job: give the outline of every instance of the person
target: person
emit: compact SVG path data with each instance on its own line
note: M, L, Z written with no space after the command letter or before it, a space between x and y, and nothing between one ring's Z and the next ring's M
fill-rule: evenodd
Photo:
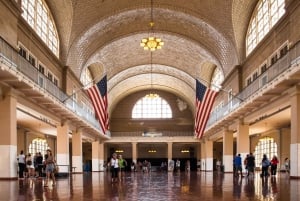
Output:
M179 172L180 172L180 160L178 158L176 161L176 171Z
M46 169L45 167L46 175L46 179L44 185L44 187L48 187L48 183L51 178L52 178L52 185L55 186L56 182L54 173L55 169L55 164L56 162L53 155L52 156L52 151L49 149L47 149L47 154L45 156L45 161Z
M237 154L234 159L234 160L235 176L239 176L239 171L242 178L243 177L242 170L242 159L240 154Z
M125 169L127 165L127 161L121 157L123 156L121 155L119 155L118 158L118 164L120 169L119 170L119 179L121 182L122 178L123 177L125 176Z
M25 157L23 149L22 151L21 149L20 153L17 158L18 162L19 172L19 179L24 179L24 172L26 167L25 162Z
M254 176L255 162L255 156L254 158L253 153L250 153L247 158L247 169L248 171L247 176Z
M245 167L245 173L248 177L249 174L248 169L248 160L249 154L247 154L243 162L243 163Z
M278 158L274 155L270 162L271 164L271 176L276 176L277 168L277 166L279 162Z
M112 182L116 182L118 181L118 177L119 167L117 155L116 153L113 153L110 161L111 173L111 180Z
M134 162L132 162L131 165L131 171L134 172L136 171L136 167Z
M269 176L268 170L270 163L270 162L267 157L265 153L263 156L263 158L261 163L262 165L262 170L261 177L265 177L264 176L266 177Z
M28 171L28 175L26 176L30 177L33 177L34 175L34 167L33 158L29 152L26 158L26 167Z
M289 173L290 169L290 162L287 156L285 159L285 169L286 173Z
M190 171L190 160L187 160L186 163L186 172L189 173Z
M218 158L217 160L216 163L216 168L218 173L222 172L221 171L221 162Z
M42 173L43 167L43 157L40 151L39 153L38 151L36 159L37 169L37 177L42 177L43 175L43 171Z

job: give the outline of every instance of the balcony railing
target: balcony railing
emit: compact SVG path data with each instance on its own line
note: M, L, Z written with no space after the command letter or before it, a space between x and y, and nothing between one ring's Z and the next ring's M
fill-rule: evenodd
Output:
M20 80L24 75L35 83L41 88L46 91L59 101L63 103L66 107L98 129L100 130L100 126L99 123L91 113L86 112L86 109L85 109L79 105L59 88L43 74L39 72L37 68L32 65L24 58L12 47L3 39L0 36L0 62L5 64L18 73L20 73Z
M291 69L296 66L295 64L300 63L300 41L294 47L289 50L287 54L281 57L277 62L272 65L262 74L256 79L248 86L246 87L230 101L222 107L212 111L206 127L207 128L211 127L214 124L238 108L242 102L247 100L249 98L254 94L278 77Z

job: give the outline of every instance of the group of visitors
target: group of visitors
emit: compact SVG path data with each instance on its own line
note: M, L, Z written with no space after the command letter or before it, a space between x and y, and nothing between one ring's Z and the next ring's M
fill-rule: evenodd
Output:
M116 182L120 181L124 178L125 174L125 169L127 165L127 161L124 159L123 159L122 155L118 155L115 153L113 153L109 163L111 174L111 180L112 182Z
M279 162L278 158L274 155L271 160L269 160L266 154L264 154L261 163L261 172L260 176L262 177L266 177L271 175L272 177L276 176ZM246 174L245 176L254 176L255 166L256 168L255 162L255 158L252 153L248 154L247 155L243 162L244 166L245 166ZM242 167L242 159L240 154L237 154L234 158L233 162L234 166L234 175L244 177ZM289 160L287 157L285 160L285 168L286 172L289 172Z
M55 166L56 162L52 153L50 149L48 149L47 152L43 158L42 154L39 152L33 157L30 152L26 155L25 155L23 150L20 151L20 153L17 158L18 162L18 167L19 179L22 180L28 178L43 178L43 172L47 173L46 174L46 179L43 186L47 187L48 186L48 182L52 177L52 183L53 187L56 183L55 182L55 175L54 175L56 168Z

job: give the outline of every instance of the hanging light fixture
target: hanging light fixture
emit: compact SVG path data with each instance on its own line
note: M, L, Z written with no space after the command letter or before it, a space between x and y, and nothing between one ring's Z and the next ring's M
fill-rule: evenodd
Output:
M150 24L149 22L150 28L150 33L148 38L143 38L141 41L140 46L144 48L144 50L147 50L154 51L158 49L161 49L164 44L164 43L160 38L150 35L152 34L154 35L153 31L154 27L153 12L153 0L151 0L151 7Z
M153 79L152 76L152 64L153 66L152 57L152 52L150 52L150 78L151 76L150 80L151 78L150 83L150 93L145 96L146 98L151 99L155 99L159 97L159 95L155 93L152 92L153 87L152 84Z

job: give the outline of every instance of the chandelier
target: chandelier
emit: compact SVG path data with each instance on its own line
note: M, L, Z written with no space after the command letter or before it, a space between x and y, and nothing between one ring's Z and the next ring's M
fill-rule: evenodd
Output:
M149 37L147 38L143 38L141 41L140 46L144 48L144 50L147 50L154 51L158 49L161 49L164 44L164 43L160 38L152 36L151 37L149 33ZM151 0L151 13L150 17L151 19L149 25L150 23L150 33L153 34L154 25L153 14L153 0Z

